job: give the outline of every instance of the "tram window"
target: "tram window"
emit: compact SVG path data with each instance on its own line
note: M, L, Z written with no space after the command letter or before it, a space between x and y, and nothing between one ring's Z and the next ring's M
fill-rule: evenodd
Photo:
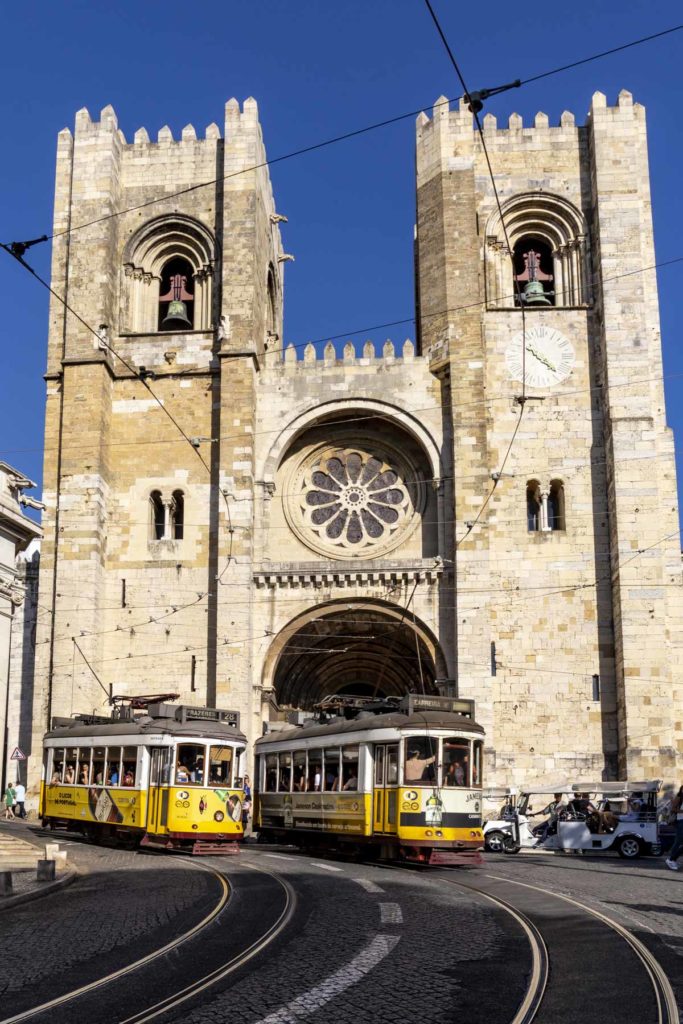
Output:
M281 792L290 792L291 787L292 765L292 757L291 753L280 753L279 758L279 771L278 790Z
M320 791L322 787L322 750L310 751L309 758L308 782L307 789L310 791Z
M63 778L64 768L64 748L55 748L53 752L52 771L50 778L51 784L61 784Z
M120 784L124 786L135 786L136 778L137 752L137 747L124 747L122 755L122 772Z
M209 753L209 786L229 787L233 786L234 756L234 748L227 745L211 745Z
M335 791L339 789L340 769L340 748L324 750L323 779L323 786L325 791Z
M470 786L470 746L467 740L455 737L443 740L443 786Z
M472 786L478 786L482 785L482 766L483 744L482 740L476 740L473 745Z
M344 790L357 790L359 787L358 775L359 747L346 747L342 749L342 784L341 788Z
M298 751L293 754L294 775L293 788L296 791L305 792L307 787L307 756L306 751Z
M90 784L91 776L91 768L92 750L81 748L79 752L78 784L86 786Z
M429 736L408 737L404 742L404 778L406 784L433 784L436 780L436 767L438 755L438 740Z
M101 786L104 784L105 748L101 747L97 747L93 749L92 772L91 778L94 785Z
M204 745L186 743L178 745L176 755L175 784L179 785L198 784L203 784L204 778L204 763L206 751ZM232 761L232 748L216 747L211 750L219 751L229 750L229 760Z
M387 747L386 760L386 785L390 786L394 786L398 784L398 745Z
M76 783L76 774L78 754L78 748L66 748L64 760L64 784L72 785Z
M385 748L382 746L376 746L374 751L375 763L375 774L374 772L375 785L380 786L384 786L384 774L385 752Z
M265 792L277 792L278 770L278 754L266 754L266 761Z
M106 786L119 786L121 777L121 758L122 748L118 746L107 747L106 768Z

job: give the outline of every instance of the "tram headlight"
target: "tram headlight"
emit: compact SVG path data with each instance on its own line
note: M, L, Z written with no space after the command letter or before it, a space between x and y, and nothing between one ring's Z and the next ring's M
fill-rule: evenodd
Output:
M214 820L218 822L223 821L224 817L224 813L220 810L215 812L214 816Z
M431 837L433 834L432 830L428 829L425 833L426 836Z
M443 836L443 832L440 830L436 830L435 834L436 836L437 837L442 838Z

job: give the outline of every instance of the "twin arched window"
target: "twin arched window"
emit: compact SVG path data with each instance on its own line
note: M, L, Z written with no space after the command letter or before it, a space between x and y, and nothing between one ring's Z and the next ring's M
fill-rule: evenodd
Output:
M562 196L537 192L515 196L503 206L503 220L512 252L507 247L500 215L496 210L487 223L485 248L487 303L488 308L514 308L523 303L526 308L542 308L552 305L562 307L584 306L590 303L587 228L583 214Z
M178 541L183 539L184 533L184 493L180 490L175 490L170 497L165 496L160 490L155 490L150 493L149 506L149 541Z
M558 479L551 480L548 488L544 490L538 480L533 479L527 482L526 495L527 531L532 532L566 531L565 500L564 483Z
M215 241L210 231L197 221L179 214L174 214L157 218L149 222L133 235L126 246L124 256L122 298L122 332L149 333L173 331L210 330L213 324L213 278L215 259Z

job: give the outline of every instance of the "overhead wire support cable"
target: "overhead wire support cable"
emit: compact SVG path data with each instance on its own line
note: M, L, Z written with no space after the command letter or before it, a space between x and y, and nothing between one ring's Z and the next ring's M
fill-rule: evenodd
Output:
M514 254L510 242L501 202L479 114L483 106L482 99L486 91L490 96L495 91L504 91L518 86L517 82L501 87L497 90L483 90L474 95L469 90L430 0L425 0L426 6L435 25L464 92L465 99L474 118L486 163L507 248L512 265L512 276L515 287L515 295L520 309L522 322L522 353L521 357L522 373L522 393L517 399L519 406L519 415L509 444L498 471L494 476L492 485L484 501L473 520L466 524L466 531L460 539L455 542L456 550L471 532L488 505L499 483L516 439L524 414L527 399L526 392L526 316L523 296L515 270Z
M153 199L123 210L114 212L51 234L42 236L27 243L21 242L4 243L7 248L27 246L72 234L83 229L192 192L230 178L316 151L329 146L361 136L418 115L429 105L425 104L417 110L408 112L305 146L222 177L211 179ZM446 102L450 103L465 98L473 105L513 88L518 88L634 47L683 30L683 23L600 52L523 79L518 79L505 85L466 93L466 97L454 97Z
M190 446L211 478L211 469L199 450L198 438L192 438L185 432L180 424L148 383L147 377L154 377L153 373L135 368L112 346L103 334L102 330L97 331L60 296L51 286L23 257L17 248L17 243L13 243L14 246L0 243L0 247L25 268L47 291L93 335L100 347L110 352L135 378L141 382L156 403ZM220 583L232 560L233 542L234 532L229 501L225 491L218 487L226 508L228 524L228 533L229 539L226 563L222 570L216 577L216 581Z

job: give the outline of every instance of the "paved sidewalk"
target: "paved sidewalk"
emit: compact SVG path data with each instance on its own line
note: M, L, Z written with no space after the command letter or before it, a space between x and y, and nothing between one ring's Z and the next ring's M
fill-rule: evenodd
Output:
M46 840L33 834L28 828L28 822L0 822L0 871L10 871L12 875L12 895L0 896L0 910L59 888L73 880L75 873L71 867L58 861L55 880L50 882L39 882L36 877L37 861L45 857Z

